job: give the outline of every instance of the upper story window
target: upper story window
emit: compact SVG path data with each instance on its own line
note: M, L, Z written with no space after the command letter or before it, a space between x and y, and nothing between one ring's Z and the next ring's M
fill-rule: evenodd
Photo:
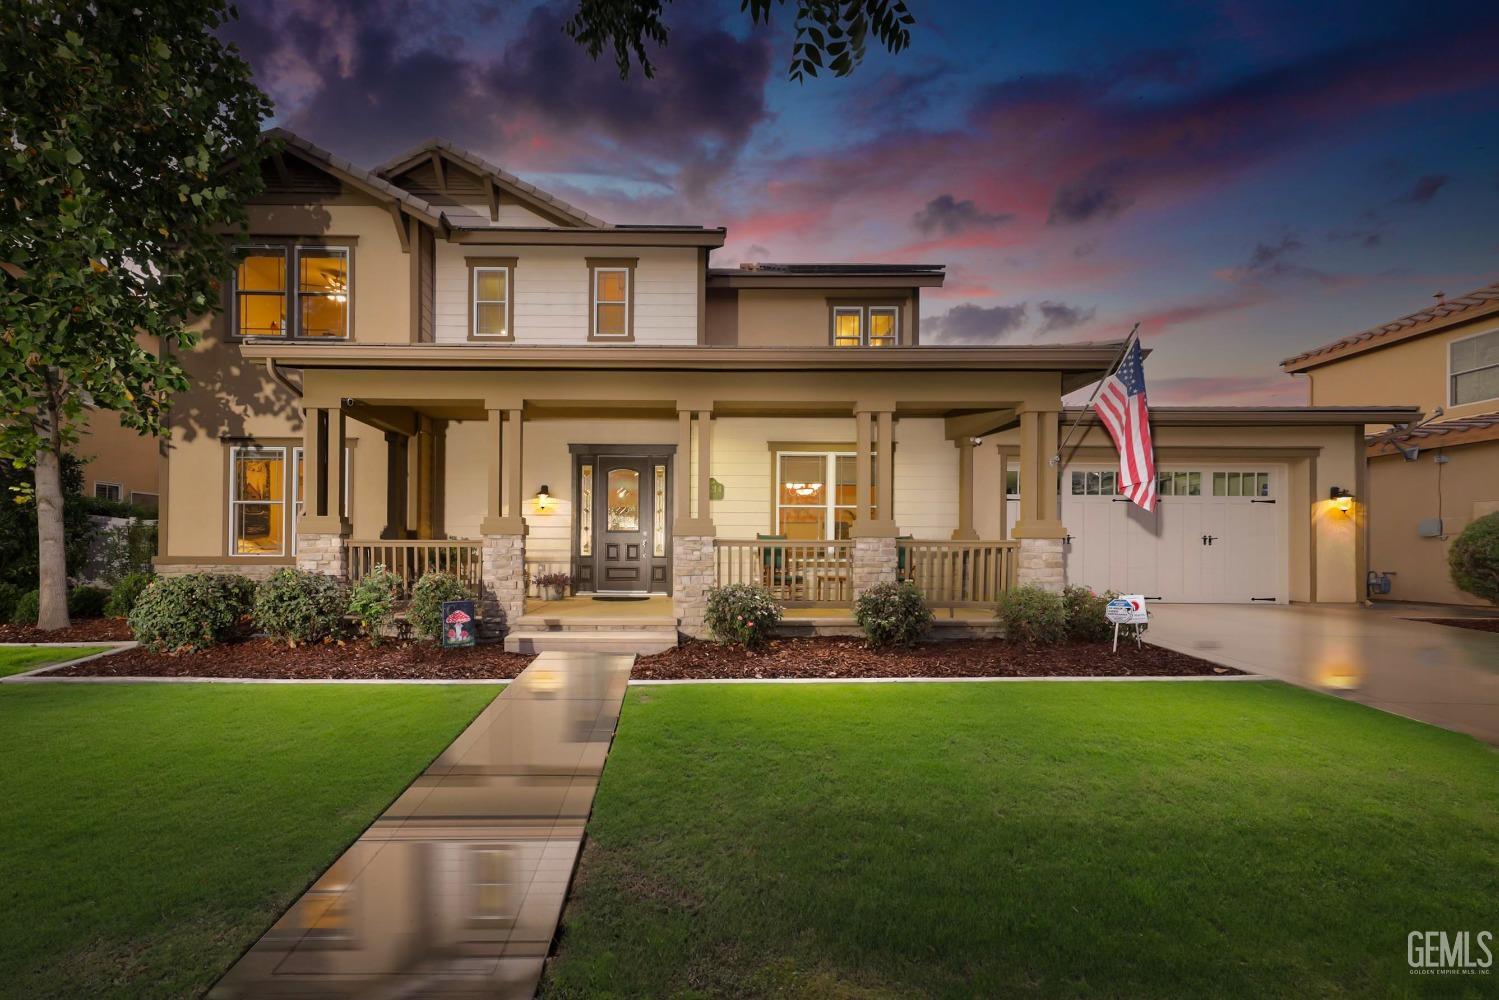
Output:
M350 329L350 251L348 247L268 244L240 247L234 281L234 334L239 337L266 337L347 339ZM289 272L295 275L294 284L288 281Z
M513 277L517 259L513 257L499 258L468 257L467 261L470 275L469 336L470 341L514 340L514 298Z
M1452 342L1449 346L1449 405L1460 405L1499 398L1499 329Z
M833 345L839 347L893 347L899 344L900 305L896 304L877 304L849 303L831 305L831 332Z
M589 258L590 312L589 340L634 340L633 322L634 270L636 262L634 258L605 259L601 258Z

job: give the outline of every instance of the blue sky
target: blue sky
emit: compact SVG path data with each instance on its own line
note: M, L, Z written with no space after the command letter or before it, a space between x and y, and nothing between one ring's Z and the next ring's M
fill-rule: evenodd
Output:
M230 29L277 105L276 122L370 166L437 133L613 221L725 224L730 238L714 262L848 260L948 263L947 288L923 297L923 337L972 344L1117 338L1138 321L1154 353L1147 365L1153 399L1176 402L1303 402L1304 388L1275 367L1288 354L1424 307L1439 290L1453 296L1499 278L1499 6L1492 3L908 3L916 17L911 48L895 56L876 50L850 79L786 80L794 5L778 10L770 30L752 28L736 0L668 5L669 44L656 54L657 78L620 81L610 59L596 64L560 32L572 4L371 0L258 0Z

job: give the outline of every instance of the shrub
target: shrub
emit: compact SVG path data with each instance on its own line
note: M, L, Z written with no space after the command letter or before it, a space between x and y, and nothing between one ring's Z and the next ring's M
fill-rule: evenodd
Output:
M443 622L442 606L445 601L462 600L473 596L466 585L455 576L446 573L430 572L423 575L413 588L407 614L408 620L417 635L434 640L442 638Z
M915 583L909 580L897 583L889 582L878 584L861 594L855 604L855 618L871 647L908 646L921 639L931 628L934 618Z
M92 549L89 570L95 578L114 583L128 575L150 571L151 564L157 548L157 526L154 520L133 519L125 523L98 530Z
M152 651L195 651L235 637L251 608L254 592L254 583L240 576L197 573L154 580L138 597L128 619L134 637Z
M1068 633L1071 640L1084 642L1109 640L1113 633L1113 624L1107 620L1106 611L1109 602L1117 595L1111 591L1101 595L1094 593L1090 588L1079 586L1068 586L1062 593Z
M1004 626L1006 638L1011 641L1039 644L1061 643L1068 635L1066 611L1062 596L1035 586L1025 586L1010 589L1000 598L998 616Z
M24 593L20 587L11 583L0 581L0 621L10 621L17 602Z
M70 618L89 619L103 616L106 604L110 596L109 588L87 585L81 585L73 589L68 595L67 605Z
M772 631L781 621L782 611L767 589L747 584L733 584L710 589L707 596L705 622L712 634L722 642L737 644L750 649L759 648L767 642Z
M395 605L401 594L401 580L397 575L385 569L383 565L377 565L372 571L364 576L352 589L348 606L348 613L356 622L361 632L369 638L371 645L378 645L383 633L389 629L395 617Z
M153 579L152 574L145 572L134 572L123 577L114 585L104 609L105 616L116 618L128 617L141 593L149 586Z
M343 583L333 576L284 567L274 573L256 588L253 613L256 626L271 638L285 640L290 645L320 641L337 633L348 605L348 597Z
M10 617L10 622L15 625L26 626L35 626L38 620L39 612L39 590L33 589L22 594L15 601Z
M1467 525L1451 546L1448 553L1450 575L1455 585L1463 591L1491 602L1499 603L1499 513L1492 513L1476 519Z

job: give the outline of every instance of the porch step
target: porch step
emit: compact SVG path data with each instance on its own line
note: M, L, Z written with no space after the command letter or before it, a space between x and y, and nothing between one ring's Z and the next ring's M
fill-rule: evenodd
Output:
M676 625L621 628L581 627L556 628L527 627L524 617L517 621L517 627L506 634L504 645L505 651L525 654L555 651L593 652L647 655L674 648L678 638Z

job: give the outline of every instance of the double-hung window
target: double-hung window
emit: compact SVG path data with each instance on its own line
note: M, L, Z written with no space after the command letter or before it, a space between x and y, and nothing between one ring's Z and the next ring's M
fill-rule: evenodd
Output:
M229 553L238 556L280 556L286 554L287 516L285 497L287 448L283 447L235 446L230 449L230 526Z
M778 452L776 456L777 483L776 490L775 532L793 541L847 539L856 516L857 494L856 455L851 452Z
M514 339L514 273L517 260L512 257L468 257L467 261L469 272L469 340L474 341L510 341Z
M272 337L322 339L345 339L349 336L350 302L350 252L348 247L268 244L240 247L234 281L234 334L239 337Z
M1449 405L1456 406L1499 398L1499 329L1451 342L1449 346Z
M838 347L893 347L899 344L899 329L900 307L896 305L848 304L835 304L831 307L832 343Z
M589 340L616 340L627 341L633 339L634 260L626 258L618 259L589 258L587 262L589 269L589 299L590 305Z

